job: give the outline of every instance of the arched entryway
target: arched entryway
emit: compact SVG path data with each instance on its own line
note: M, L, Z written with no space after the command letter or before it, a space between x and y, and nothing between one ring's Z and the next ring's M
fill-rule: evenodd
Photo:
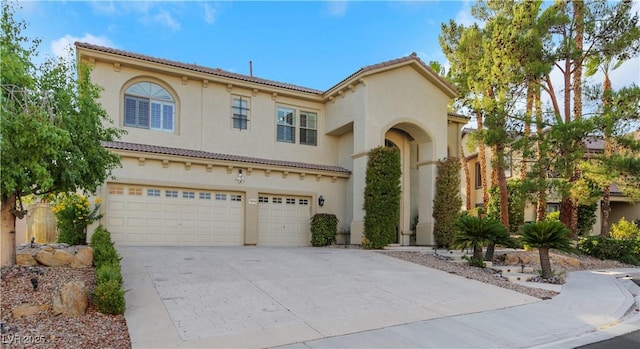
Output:
M396 147L400 153L402 174L401 179L401 197L398 228L397 242L404 246L416 244L416 232L420 223L431 222L431 209L432 201L429 184L433 178L429 168L432 162L432 145L431 138L425 130L412 123L397 123L384 132L384 145ZM420 216L421 212L424 217Z

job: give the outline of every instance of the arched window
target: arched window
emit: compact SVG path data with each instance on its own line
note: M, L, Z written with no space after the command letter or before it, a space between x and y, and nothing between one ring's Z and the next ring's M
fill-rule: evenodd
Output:
M124 101L124 125L126 126L158 130L168 132L174 132L175 128L175 103L173 98L169 92L164 88L152 82L138 82L129 87L125 92Z

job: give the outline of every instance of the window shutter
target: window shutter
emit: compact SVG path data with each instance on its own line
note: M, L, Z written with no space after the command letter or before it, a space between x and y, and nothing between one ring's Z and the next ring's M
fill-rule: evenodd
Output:
M124 124L128 126L136 126L136 99L129 97L125 97L125 111Z
M138 126L145 128L149 128L149 101L147 100L138 100L139 113L138 118Z
M151 128L154 129L160 129L162 126L161 121L161 104L152 102L151 105Z
M174 129L174 109L173 105L169 105L165 104L163 106L163 129L169 131L173 131Z

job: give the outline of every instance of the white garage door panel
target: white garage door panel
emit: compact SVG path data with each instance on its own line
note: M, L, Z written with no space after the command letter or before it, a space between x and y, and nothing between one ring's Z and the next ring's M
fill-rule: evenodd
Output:
M122 245L206 245L214 246L225 245L242 245L244 241L243 216L243 198L241 194L189 189L119 185L109 185L109 194L106 205L108 209L106 216L107 220L107 229L111 232L113 241Z
M288 196L280 196L262 195L259 197L258 218L258 244L266 246L306 246L310 245L310 213L309 198Z

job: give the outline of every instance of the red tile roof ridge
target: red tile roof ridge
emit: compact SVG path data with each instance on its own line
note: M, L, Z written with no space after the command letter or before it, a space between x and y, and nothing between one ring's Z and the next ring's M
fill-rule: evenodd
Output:
M74 46L122 56L161 64L219 76L276 87L302 92L321 95L322 91L292 84L283 83L279 82L231 72L223 70L219 68L211 68L195 64L191 64L140 54L118 49L82 42L76 42Z
M349 170L339 166L324 165L280 160L265 159L226 154L214 153L205 151L176 148L118 141L102 141L102 146L109 149L115 149L133 151L180 156L185 156L197 158L216 160L231 161L267 165L280 166L304 169L326 171L345 173L352 173Z

